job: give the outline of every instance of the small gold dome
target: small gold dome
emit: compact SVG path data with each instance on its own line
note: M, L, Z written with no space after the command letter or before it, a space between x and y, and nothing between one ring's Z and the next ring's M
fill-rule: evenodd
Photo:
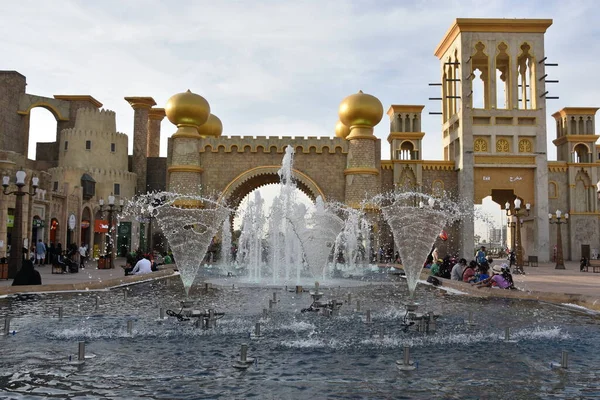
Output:
M375 97L360 91L357 93L347 97L340 103L338 114L342 123L348 127L357 126L373 127L381 121L383 114L383 104Z
M338 120L335 127L335 136L341 138L346 138L350 132L349 128L340 121Z
M210 113L210 107L208 102L203 97L188 90L187 92L175 94L167 101L165 108L165 112L170 122L177 126L190 126L199 127L207 121Z
M200 136L205 137L217 137L221 136L223 130L223 126L221 121L218 117L213 114L210 114L207 121L202 125L198 129Z

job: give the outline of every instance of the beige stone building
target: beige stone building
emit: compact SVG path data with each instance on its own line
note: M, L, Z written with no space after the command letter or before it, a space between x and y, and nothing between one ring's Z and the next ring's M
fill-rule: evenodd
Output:
M28 203L24 225L30 237L50 240L53 221L57 221L54 237L65 244L69 238L68 219L74 214L76 223L70 237L96 244L99 239L90 228L81 227L100 219L98 200L111 193L127 198L141 191L166 188L213 195L235 207L254 189L280 180L277 173L287 144L295 147L294 174L299 188L313 198L318 196L357 207L365 204L372 217L376 245L393 246L389 230L368 198L385 190L414 190L439 196L446 194L478 204L488 195L503 208L517 198L531 205L529 215L523 212L519 229L509 228L509 240L519 232L524 256L535 255L541 262L554 258L558 225L550 224L548 215L559 209L570 214L568 223L561 225L566 259L597 254L600 244L599 212L596 192L600 163L595 126L596 107L567 107L555 112L556 125L549 133L546 120L551 72L544 51L544 34L553 21L524 19L457 19L434 51L440 63L440 97L432 108L441 115L440 139L443 144L443 161L427 160L423 146L422 105L390 105L387 111L390 123L389 156L381 154L381 140L373 135L373 127L382 120L384 108L375 97L359 92L342 101L335 137L221 137L222 123L211 112L209 102L190 91L173 96L162 111L151 97L125 97L134 109L134 156L127 156L127 137L115 130L114 113L100 109L101 104L90 96L56 96L51 99L25 93L25 77L15 72L0 72L0 166L5 174L21 166L40 177L43 191ZM51 110L58 122L55 143L38 143L38 160L27 160L28 119L31 108L38 106ZM466 256L472 256L474 236L473 221L467 219L449 228L450 238L445 244L447 250L459 250ZM170 139L166 158L159 157L160 123L165 114L177 128ZM6 223L14 198L1 196L0 240L10 231ZM130 221L128 245L137 248L146 229L143 221ZM547 137L556 137L557 161L547 159ZM82 178L95 181L95 193L85 193L82 188ZM41 230L33 231L35 217L44 222Z

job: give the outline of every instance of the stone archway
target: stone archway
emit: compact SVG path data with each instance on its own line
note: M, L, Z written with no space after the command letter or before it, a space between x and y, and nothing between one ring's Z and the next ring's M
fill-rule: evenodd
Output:
M269 184L275 184L281 182L278 173L280 166L259 166L246 171L239 175L227 185L219 197L219 201L232 207L237 208L244 197L256 189ZM326 200L325 194L312 178L298 170L292 169L293 174L297 188L308 196L313 201L319 196Z

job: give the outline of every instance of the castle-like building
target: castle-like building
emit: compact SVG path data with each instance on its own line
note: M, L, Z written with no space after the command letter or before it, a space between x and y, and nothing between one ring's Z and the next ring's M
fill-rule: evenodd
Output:
M502 207L508 202L514 214L514 199L530 204L529 214L521 211L520 224L511 228L520 233L524 255L536 255L541 262L553 258L558 228L563 230L565 259L573 259L598 254L600 231L596 183L599 179L600 153L595 132L595 107L565 107L555 113L554 144L557 148L557 161L547 160L546 102L552 80L544 50L544 34L553 21L525 19L457 19L434 51L440 62L439 107L443 161L424 160L422 121L423 105L391 105L387 112L390 122L389 159L382 160L380 139L373 135L373 128L382 120L384 108L377 98L360 92L342 100L334 138L222 137L221 121L211 113L209 102L191 91L173 96L162 110L151 97L125 97L134 109L134 155L128 156L126 135L116 132L114 113L100 109L101 104L90 96L56 96L52 99L25 93L25 77L16 72L0 72L0 168L3 175L14 175L15 168L26 168L29 177L40 176L42 190L27 202L23 228L31 239L98 244L103 240L95 225L104 219L97 202L111 194L127 199L139 192L156 189L201 190L206 194L215 194L234 207L252 190L279 180L277 173L286 145L295 146L294 174L299 188L313 198L318 196L361 208L372 195L391 190L416 190L436 196L450 195L478 204L488 196ZM49 109L59 122L53 143L37 143L37 160L27 160L29 111L35 106ZM460 249L465 256L471 256L474 246L473 221L467 219L452 228L447 249ZM145 221L128 221L119 235L120 244L133 249L145 243ZM374 239L377 245L393 246L390 233L375 207L367 204L374 225ZM0 196L0 239L6 241L15 196ZM170 137L167 158L159 158L160 122L165 114L178 130ZM558 209L571 215L565 226L549 223L549 215Z

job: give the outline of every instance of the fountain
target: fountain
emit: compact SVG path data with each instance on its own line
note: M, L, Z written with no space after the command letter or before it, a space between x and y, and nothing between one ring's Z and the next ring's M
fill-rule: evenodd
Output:
M157 220L167 240L175 258L177 267L187 296L200 267L201 263L212 240L219 227L232 211L216 202L199 196L185 195L174 192L155 192L138 196L125 206L120 216L145 214L150 215Z
M394 240L402 261L411 298L413 297L419 277L425 261L437 237L446 225L460 216L459 208L457 204L448 200L442 201L421 193L395 193L390 196L381 196L376 200L383 204L381 208L383 216L393 232Z
M358 260L366 260L361 256L368 245L368 235L369 227L361 211L348 208L340 204L324 201L320 195L316 197L314 209L308 209L305 204L298 202L296 198L296 185L293 178L292 170L294 150L288 145L279 172L280 181L279 192L274 200L269 215L265 213L262 199L258 191L254 193L254 198L249 201L244 212L240 237L237 263L247 271L246 278L252 283L291 284L299 285L302 279L325 279L329 277L330 268L328 268L330 258L335 259L333 255L344 251L347 269L359 268ZM343 215L348 216L344 222Z

